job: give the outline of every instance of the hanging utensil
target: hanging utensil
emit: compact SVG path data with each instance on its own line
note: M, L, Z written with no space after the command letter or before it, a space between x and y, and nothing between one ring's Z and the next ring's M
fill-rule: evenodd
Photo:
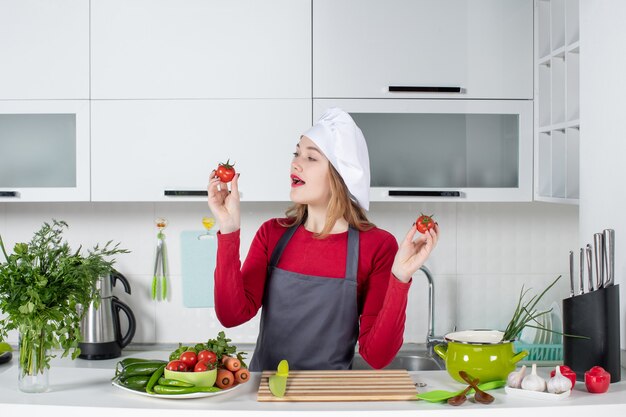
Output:
M167 226L168 223L166 219L162 218L156 218L155 223L158 230L154 270L153 279L151 287L152 300L165 300L167 297L167 254L165 240L165 235L163 231Z
M569 251L569 258L570 286L570 297L574 297L574 256L573 251Z
M589 291L593 291L593 272L592 253L592 249L590 244L586 244L586 251L587 267L588 277Z
M579 270L579 290L578 294L580 295L584 294L584 276L585 254L585 250L582 248L580 248Z
M607 274L607 278L604 282L603 286L606 287L610 286L614 284L615 255L615 231L612 229L605 229L603 232L604 237L605 261Z

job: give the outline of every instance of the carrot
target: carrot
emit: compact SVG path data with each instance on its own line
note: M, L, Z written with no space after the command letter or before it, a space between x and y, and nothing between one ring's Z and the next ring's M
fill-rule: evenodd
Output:
M220 364L225 364L226 360L230 358L230 356L225 354L221 357Z
M230 357L226 359L227 360L223 363L223 367L231 371L231 372L235 372L237 371L241 368L241 364L240 360L234 357Z
M234 376L237 383L244 383L249 381L250 375L249 371L245 368L242 368L235 372Z
M218 369L217 374L216 385L220 388L224 389L229 388L234 384L234 376L232 372L226 369Z

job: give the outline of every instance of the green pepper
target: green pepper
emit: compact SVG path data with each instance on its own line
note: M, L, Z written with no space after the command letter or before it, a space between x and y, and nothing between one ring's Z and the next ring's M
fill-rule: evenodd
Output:
M123 379L120 379L120 384L125 387L135 390L141 391L145 391L145 388L148 382L150 377L143 375L134 376Z
M167 364L162 361L159 362L153 361L151 362L140 362L132 363L126 366L119 374L122 378L126 378L131 376L144 375L150 376L161 367L165 366Z
M222 390L216 386L208 387L201 387L197 386L187 387L182 387L162 385L155 385L153 388L154 393L158 394L173 395L188 394L202 392L218 392Z
M173 379L169 379L162 377L160 377L157 383L160 385L170 386L185 387L193 387L194 385L190 383L183 381Z
M146 392L150 394L154 394L153 388L159 379L163 374L166 366L167 365L163 364L151 375L149 380L146 386Z

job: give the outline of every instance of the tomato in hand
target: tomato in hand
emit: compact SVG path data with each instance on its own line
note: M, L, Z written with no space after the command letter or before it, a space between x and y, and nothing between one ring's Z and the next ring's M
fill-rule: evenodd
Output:
M202 362L210 364L215 364L217 361L217 357L215 353L211 351L207 350L203 350L199 352L197 357L198 363Z
M186 365L180 360L174 360L172 361L171 361L167 364L166 369L172 371L186 372L188 369Z
M220 180L221 182L226 183L230 182L234 177L236 172L234 168L234 163L231 165L228 159L226 163L219 163L215 174Z
M193 369L198 361L196 353L193 351L185 351L187 352L183 352L180 356L180 361L182 361L188 369Z
M423 234L427 231L434 228L436 223L435 222L433 218L433 215L426 215L422 214L417 218L416 222L417 230L418 232Z

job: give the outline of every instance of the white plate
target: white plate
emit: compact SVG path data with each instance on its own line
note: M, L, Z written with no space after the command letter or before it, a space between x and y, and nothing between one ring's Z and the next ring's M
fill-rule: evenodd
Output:
M535 337L533 343L536 344L540 344L543 337L544 332L540 329L545 326L544 316L540 316L536 318L536 322L532 320L532 325L539 327L536 330Z
M533 344L535 340L538 330L535 328L529 326L525 326L521 332L520 341L526 344Z
M505 386L505 392L510 395L522 398L538 399L543 400L561 400L565 399L571 395L571 389L565 392L560 394L555 394L547 392L541 392L521 389L513 388Z
M562 333L563 330L562 325L562 316L560 304L554 301L551 306L552 310L551 314L553 330L557 332ZM562 344L562 335L556 333L552 333L552 337L551 342L553 344Z
M185 399L202 398L214 396L223 394L228 393L238 388L244 384L238 384L231 388L215 392L202 392L186 394L173 394L169 395L161 394L150 394L145 392L133 390L127 387L122 386L113 380L112 385L125 391L135 394L149 397L154 398L177 399Z

